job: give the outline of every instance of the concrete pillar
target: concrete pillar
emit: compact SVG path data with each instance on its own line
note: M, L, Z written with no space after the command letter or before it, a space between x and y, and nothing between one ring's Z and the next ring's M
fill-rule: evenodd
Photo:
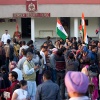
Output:
M99 24L99 28L98 31L99 29L98 37L99 39L98 40L100 41L100 17L98 18L99 22L98 20Z
M34 18L31 18L31 41L32 39L35 43L35 22Z
M79 37L78 34L78 18L74 18L74 37L76 37L78 41L78 37Z

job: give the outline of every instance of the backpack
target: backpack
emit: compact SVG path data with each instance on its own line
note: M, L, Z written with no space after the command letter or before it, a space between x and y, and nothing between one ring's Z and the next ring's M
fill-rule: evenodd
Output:
M12 60L13 60L14 56L14 49L12 45L10 45L9 59Z

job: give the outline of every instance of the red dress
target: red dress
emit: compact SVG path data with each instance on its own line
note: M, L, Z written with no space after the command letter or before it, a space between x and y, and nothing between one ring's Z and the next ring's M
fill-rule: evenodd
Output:
M0 92L5 92L3 91L10 92L10 98L6 99L9 100L11 100L13 92L13 90L15 87L18 82L19 84L19 81L15 80L17 81L12 82L11 86L8 88L4 89L0 89Z

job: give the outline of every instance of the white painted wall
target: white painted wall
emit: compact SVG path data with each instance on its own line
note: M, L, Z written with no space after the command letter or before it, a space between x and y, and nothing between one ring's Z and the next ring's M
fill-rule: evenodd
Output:
M100 10L100 4L89 4L91 5L87 4L62 4L64 5L60 4L47 4L45 5L38 5L38 8L37 13L50 13L50 16L53 17L81 17L82 12L84 12L85 16L88 17L100 17L100 13L99 8ZM13 13L28 13L26 10L26 5L0 5L0 18L6 18L13 17Z
M49 18L35 18L35 36L36 38L47 37L49 35L52 37L58 37L56 33L56 17L53 17ZM97 37L99 36L95 34L95 30L99 27L99 18L91 18L87 17L89 18L85 18L88 19L87 34L92 37ZM12 22L8 22L8 20L7 18L5 23L0 23L0 39L3 33L4 33L6 29L10 32L9 33L11 36L12 37L14 32L16 29L16 23ZM70 31L71 35L69 36L73 37L74 35L74 18L70 18ZM18 21L19 27L19 31L21 31L21 20L19 17ZM42 32L42 31L39 33L40 30L45 30L48 32ZM82 18L78 18L78 23L80 23L80 19ZM53 33L51 31L52 29Z
M3 23L0 23L0 39L2 35L5 31L5 30L9 30L8 31L12 38L13 36L13 35L16 30L16 22L8 22L8 19L4 19L7 21ZM19 31L21 31L21 19L18 19Z
M95 34L95 30L99 28L99 18L97 18L91 17L93 18L88 17L84 19L88 19L88 26L86 26L86 28L88 36L93 37L97 37L99 36ZM74 25L73 21L74 23L74 18L71 18L70 21L71 22L70 25L70 29L71 37L75 36L74 35ZM80 23L81 18L78 18L78 25L79 27ZM80 34L79 35L80 37Z
M74 18L70 18L70 37L74 37L74 24L73 21L74 23Z
M89 22L88 23L89 25L87 27L87 34L92 37L97 37L99 36L95 34L95 30L99 28L99 18L89 18Z
M35 18L35 34L36 32L35 37L37 37L42 38L40 37L44 38L42 37L47 37L48 35L52 37L57 37L56 30L56 19L58 18Z

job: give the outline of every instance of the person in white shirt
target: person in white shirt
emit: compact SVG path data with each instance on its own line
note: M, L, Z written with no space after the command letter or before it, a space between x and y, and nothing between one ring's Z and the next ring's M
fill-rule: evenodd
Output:
M44 61L44 66L46 63L46 58L44 52L46 49L46 47L45 46L41 46L41 49L40 54L42 57Z
M23 78L22 71L19 69L18 69L15 61L11 61L9 65L9 66L10 71L15 71L18 75L17 81L18 80L19 81L23 80Z
M24 49L26 50L30 47L28 46L27 46L25 41L22 41L22 46L19 51L19 56L21 56L21 50Z
M13 92L12 99L10 100L28 100L27 95L28 97L28 94L26 90L27 86L27 81L23 80L22 80L18 83L20 84L16 84L18 85L16 86L21 88L17 89Z
M8 30L5 30L5 32L2 36L1 41L5 44L7 44L7 40L10 39L11 41L11 38L9 34L8 35Z
M26 59L26 53L27 53L25 49L22 49L21 52L22 58L18 61L17 66L19 69L23 71L23 65Z

